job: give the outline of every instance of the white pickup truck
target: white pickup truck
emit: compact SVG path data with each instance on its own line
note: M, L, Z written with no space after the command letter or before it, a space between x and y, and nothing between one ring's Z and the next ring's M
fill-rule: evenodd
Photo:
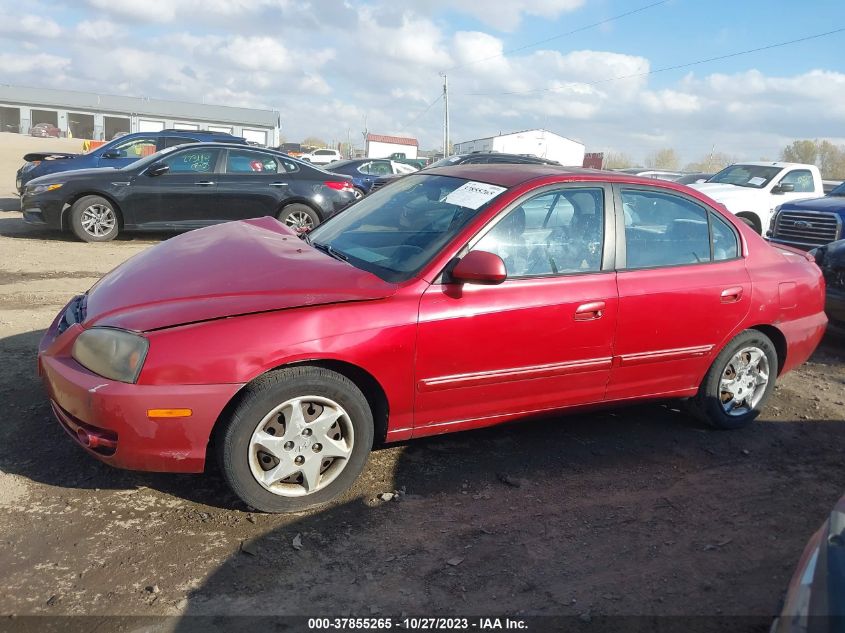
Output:
M768 229L776 207L784 203L804 198L812 198L824 195L823 182L818 168L813 165L779 162L750 162L730 165L704 182L689 185L714 199L755 229L759 234L765 234Z

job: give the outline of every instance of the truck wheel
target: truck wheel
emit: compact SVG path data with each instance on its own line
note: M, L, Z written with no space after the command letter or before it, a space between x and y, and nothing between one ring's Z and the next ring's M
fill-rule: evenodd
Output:
M347 491L363 470L373 442L373 417L366 398L353 382L336 372L312 366L298 366L270 372L245 388L243 397L230 416L217 431L217 450L222 473L234 493L247 505L264 512L299 512L329 503Z
M90 195L78 199L72 206L70 212L70 227L73 233L81 240L87 242L104 242L113 240L118 235L119 227L118 212L110 201L100 196Z
M690 412L709 425L719 429L737 429L745 426L756 418L773 391L778 371L778 359L773 344L767 336L756 330L746 330L735 337L716 358L702 381L698 394L687 402Z
M743 222L749 226L759 234L762 234L762 228L759 222L755 217L748 214L738 214L737 217Z

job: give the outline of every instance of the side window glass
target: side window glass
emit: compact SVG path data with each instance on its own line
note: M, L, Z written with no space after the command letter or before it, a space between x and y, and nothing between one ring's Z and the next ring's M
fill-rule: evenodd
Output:
M235 150L229 149L226 163L226 172L232 174L275 174L279 172L279 164L276 158L270 155L257 152L242 150Z
M293 161L285 159L278 159L285 173L295 173L299 171L299 166Z
M604 233L604 191L600 188L566 189L542 194L527 201L500 220L473 248L497 254L504 260L510 278L553 275L600 271Z
M357 169L360 173L368 175L372 174L371 168L372 170L372 164L370 161L359 166Z
M808 170L792 170L785 175L780 182L782 184L793 184L795 192L814 192L814 186L812 173Z
M215 149L194 149L192 150L180 151L164 159L162 162L170 167L169 174L186 173L210 173L214 171L219 155L219 150Z
M710 262L710 241L707 211L697 204L679 196L660 192L629 190L622 190L622 197L625 220L625 233L628 268L644 268Z
M381 161L373 162L370 170L370 174L379 176L392 174L392 169L389 163Z
M714 213L710 213L710 217L713 248L713 261L721 261L733 259L739 257L739 251L737 237L733 229L724 220Z
M121 158L125 158L138 159L152 154L157 151L156 144L156 140L152 138L135 138L116 145L109 151L119 152Z

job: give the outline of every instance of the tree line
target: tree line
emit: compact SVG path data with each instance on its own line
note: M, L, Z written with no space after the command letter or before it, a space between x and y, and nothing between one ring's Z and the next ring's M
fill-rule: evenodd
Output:
M782 150L779 158L783 161L817 165L825 179L840 180L845 179L845 146L838 146L827 140L813 140L806 139L795 141ZM698 160L682 166L682 160L673 148L663 148L653 152L646 157L643 166L649 168L676 171L714 173L735 162L740 162L737 157L722 152L712 152ZM639 166L629 155L619 152L605 153L604 169L620 169ZM772 160L768 158L759 158L764 161Z

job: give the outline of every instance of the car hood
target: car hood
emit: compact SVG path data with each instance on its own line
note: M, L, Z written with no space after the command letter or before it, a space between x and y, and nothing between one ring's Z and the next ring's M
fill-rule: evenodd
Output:
M54 152L38 152L28 153L23 156L23 160L31 162L49 160L62 160L78 158L82 154L76 153Z
M755 197L765 193L765 190L742 187L736 185L716 183L694 183L687 186L703 193L717 201L723 202L727 200L743 199Z
M266 218L222 224L190 232L167 240L137 255L103 277L88 293L84 327L99 326L115 327L136 331L146 331L209 320L252 313L335 303L381 299L396 293L396 286L350 264L335 259L300 240L295 233L273 218Z
M59 171L34 178L25 183L29 186L33 186L41 184L62 183L72 180L95 176L99 176L105 173L114 173L119 168L111 167L101 167L95 168L80 169L69 171Z
M797 201L791 201L782 205L782 209L796 209L816 211L839 211L845 209L845 196L826 196L824 197L814 198Z

